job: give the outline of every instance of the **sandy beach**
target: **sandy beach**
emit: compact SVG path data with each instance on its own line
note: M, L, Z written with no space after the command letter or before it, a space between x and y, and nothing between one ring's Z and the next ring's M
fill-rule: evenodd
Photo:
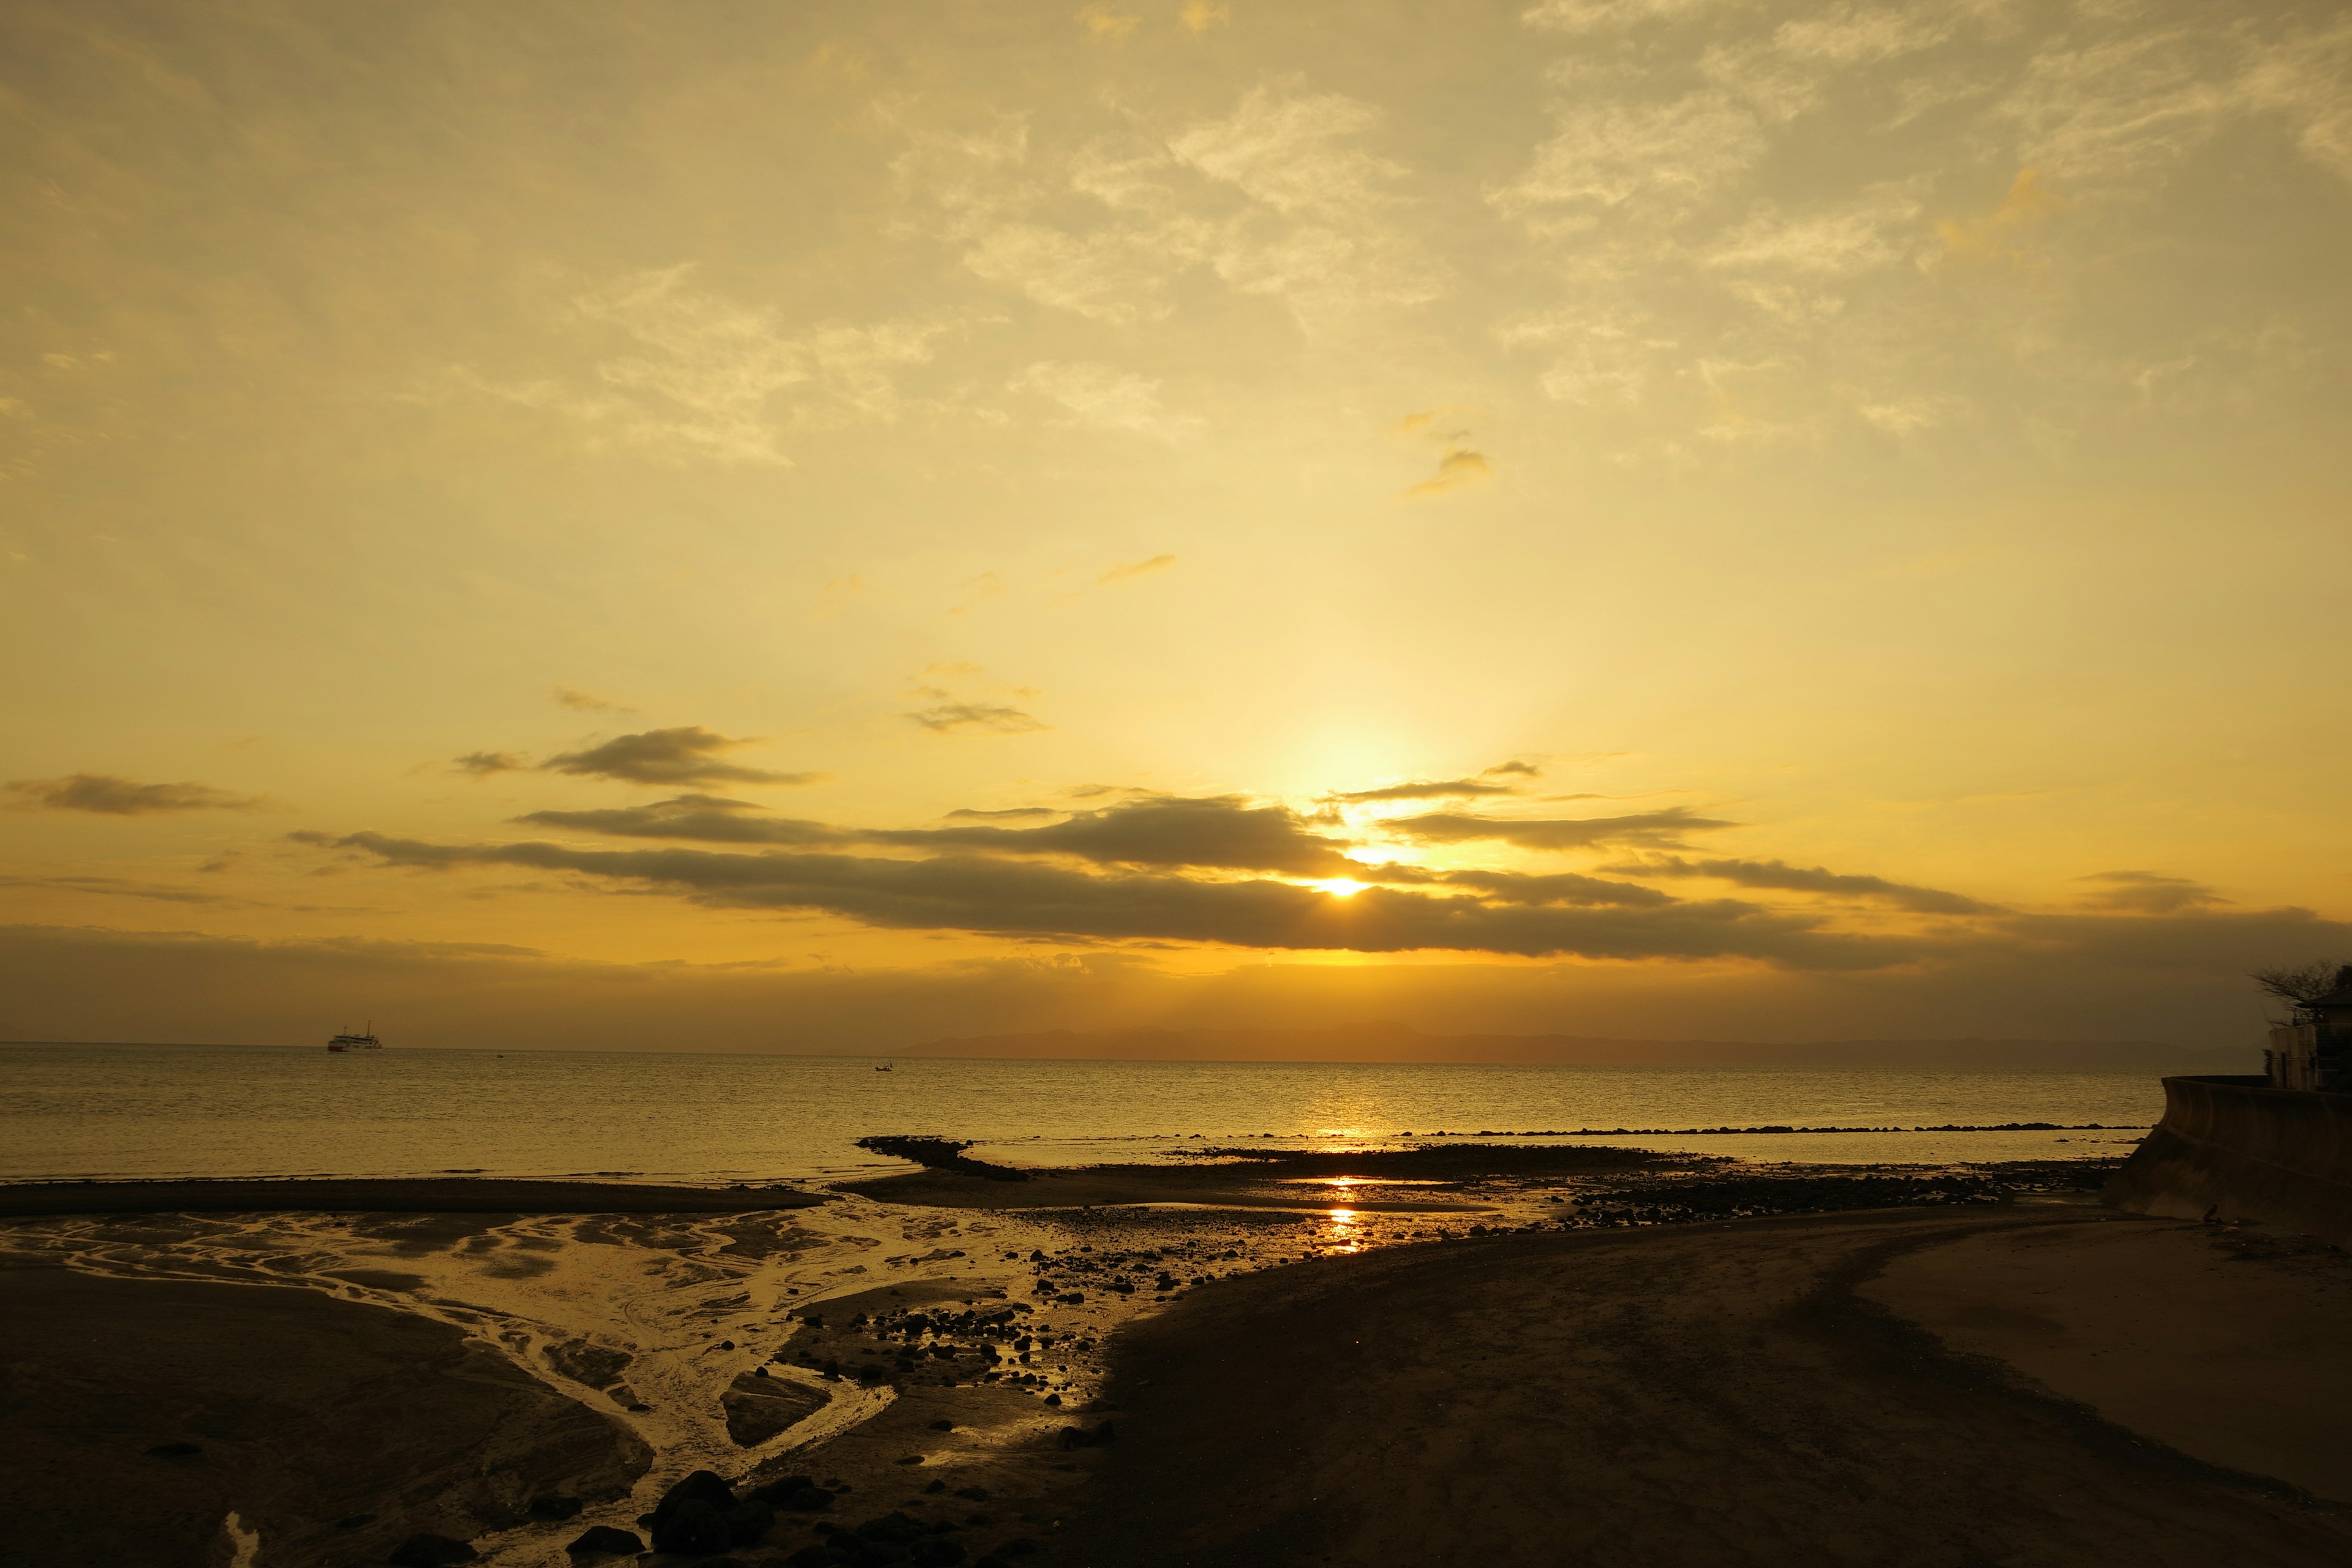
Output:
M648 1547L666 1499L702 1470L730 1483L743 1540L649 1563L1136 1565L1542 1562L1592 1563L2332 1563L2352 1547L2352 1477L2332 1444L2352 1377L2332 1368L2333 1314L2352 1283L2344 1254L2260 1231L2117 1215L2091 1201L2104 1162L1962 1170L1760 1167L1622 1151L1461 1148L1365 1160L1278 1149L1188 1164L1003 1174L931 1168L827 1193L701 1189L676 1213L649 1187L511 1194L499 1211L344 1210L311 1192L279 1211L22 1214L0 1227L13 1355L6 1427L17 1534L42 1564L120 1563L132 1541L171 1542L173 1561L266 1566L384 1563L421 1532L517 1568L615 1560L565 1551L595 1527Z

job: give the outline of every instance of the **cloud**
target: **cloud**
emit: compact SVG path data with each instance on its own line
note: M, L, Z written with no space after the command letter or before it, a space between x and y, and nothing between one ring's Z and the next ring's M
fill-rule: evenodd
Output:
M10 781L5 787L17 797L9 805L19 810L69 810L115 816L137 816L212 809L233 810L261 810L268 803L258 797L244 797L195 783L144 784L109 774L79 773L62 777Z
M1722 0L1544 0L1522 13L1522 20L1530 26L1578 33L1622 29L1651 22L1677 19L1696 15L1719 4Z
M1377 825L1381 831L1421 843L1452 843L1480 840L1502 841L1528 849L1559 850L1612 844L1675 846L1686 833L1738 826L1731 822L1702 817L1680 806L1612 817L1580 819L1515 819L1485 817L1465 813L1436 813L1386 820Z
M1721 269L1767 268L1822 277L1843 277L1896 262L1904 257L1896 237L1916 225L1920 210L1918 200L1901 186L1880 186L1824 210L1790 217L1771 210L1757 213L1718 240L1705 258L1706 266Z
M1195 34L1204 33L1212 27L1229 25L1231 21L1231 7L1229 0L1186 0L1178 15L1179 24Z
M1532 778L1540 776L1541 771L1539 766L1525 760L1514 759L1484 770L1481 776L1486 777L1517 775Z
M1026 806L1011 808L992 809L959 808L946 814L948 819L980 819L984 820L1028 818L1060 816L1064 813L1053 808Z
M1515 786L1481 782L1471 778L1444 781L1416 781L1361 791L1334 793L1322 798L1343 804L1364 804L1380 802L1508 795L1519 793ZM1508 772L1531 773L1535 771L1521 764L1505 764L1503 768L1486 770L1488 774Z
M1098 584L1107 584L1169 569L1177 563L1179 558L1171 553L1165 553L1129 564L1115 564L1104 571L1097 579Z
M1048 306L1112 325L1165 319L1174 308L1170 295L1180 278L1205 269L1236 293L1278 296L1307 323L1328 314L1433 299L1444 288L1437 269L1390 219L1390 184L1407 171L1353 144L1379 121L1377 110L1343 95L1310 92L1296 76L1249 89L1231 113L1168 129L1152 125L1125 105L1104 102L1093 135L1071 127L1033 147L1026 118L1007 116L981 130L956 132L908 124L912 100L883 110L909 135L909 150L892 164L901 187L933 209L936 233L958 247L965 268Z
M731 843L810 846L836 845L853 841L854 835L818 822L751 815L762 809L750 803L690 793L637 807L578 810L541 810L514 818L517 822L613 836Z
M1616 874L1656 878L1711 878L1753 888L1826 893L1882 902L1922 913L1976 914L1996 912L1998 907L1944 890L1900 883L1870 875L1832 873L1825 868L1792 867L1780 860L1717 859L1694 862L1677 858L1665 858L1644 862L1604 868Z
M1381 184L1404 172L1402 166L1342 142L1376 126L1381 115L1370 105L1339 93L1312 94L1302 91L1303 79L1253 88L1225 119L1197 122L1169 141L1175 158L1214 179L1231 184L1278 214L1348 219L1387 199Z
M574 710L598 711L632 712L636 710L619 703L595 695L558 685L553 690L555 700L564 707Z
M107 877L83 876L38 877L0 874L0 887L126 897L200 905L243 905L248 901L226 895L173 888Z
M1114 42L1124 40L1140 26L1141 16L1119 14L1108 5L1097 3L1085 5L1076 12L1075 20L1098 41Z
M1447 885L1475 888L1492 900L1519 904L1641 907L1663 907L1678 901L1669 895L1635 884L1570 873L1527 874L1501 871L1473 869L1444 873L1440 879Z
M1667 102L1624 103L1571 92L1554 102L1555 135L1536 149L1531 165L1517 179L1489 194L1496 208L1541 232L1559 227L1561 212L1615 207L1639 200L1677 206L1716 190L1757 163L1768 144L1755 114L1719 90L1701 90Z
M671 455L789 467L778 442L788 429L831 429L859 421L890 422L905 406L898 384L900 372L931 358L933 341L951 330L950 323L901 319L862 324L834 321L788 330L774 310L688 287L691 263L630 274L572 300L576 317L625 333L637 351L600 363L593 390L551 381L507 384L463 372L467 383L488 395L618 429L626 440Z
M2038 183L2040 170L2030 166L2018 173L2000 205L1991 213L1974 220L1938 220L1935 226L1948 260L2020 263L2028 258L2024 237L2068 205L2065 199L2043 189Z
M1013 734L1034 732L1052 728L1027 712L1006 705L982 702L943 702L928 709L906 713L902 716L936 733L977 732Z
M749 739L731 739L699 726L683 726L620 736L583 751L556 754L539 765L542 770L583 776L597 776L646 784L680 784L726 782L800 785L815 782L824 775L812 773L775 773L719 761L716 752L751 743Z
M779 851L753 854L681 849L594 851L544 843L443 845L359 832L338 838L305 833L297 841L367 855L391 866L426 870L468 866L510 866L572 873L722 907L822 911L879 927L1095 940L1192 942L1267 949L1393 952L1440 950L1538 956L1570 954L1599 958L1742 958L1812 970L1869 969L1906 962L1918 951L1909 941L1822 931L1814 919L1730 900L1598 910L1505 902L1371 888L1345 900L1294 882L1209 880L1161 874L1109 875L979 856L945 856L918 860Z
M882 831L870 836L884 842L1023 854L1065 854L1105 864L1253 870L1328 878L1361 873L1367 868L1344 856L1347 841L1310 832L1302 816L1284 806L1254 805L1243 796L1153 797L1072 815L1066 821L1034 828L964 828Z
M2158 915L2167 915L2231 903L2206 885L2186 879L2146 871L2120 870L2089 875L2076 879L2105 885L2103 889L2085 900L2087 907L2097 910Z
M1169 415L1159 405L1160 383L1100 363L1042 362L1031 365L1009 384L1012 390L1035 393L1060 405L1070 416L1064 424L1116 431L1173 441L1201 427L1203 422L1195 416Z
M528 768L530 763L516 754L500 752L477 751L452 759L451 765L454 770L481 778Z
M1410 488L1402 493L1409 499L1419 499L1438 494L1491 477L1492 469L1488 460L1479 452L1465 447L1454 447L1446 451L1440 459L1436 474L1431 479Z
M1151 796L1109 807L1069 813L1026 807L1001 813L958 812L960 819L1061 816L1067 819L1036 827L979 826L904 829L848 827L766 816L750 803L688 794L635 808L536 812L516 819L529 824L622 837L817 847L863 845L1006 856L1064 856L1105 865L1262 871L1326 879L1371 870L1345 856L1348 841L1314 833L1300 816L1279 805L1257 805L1240 796L1181 797Z

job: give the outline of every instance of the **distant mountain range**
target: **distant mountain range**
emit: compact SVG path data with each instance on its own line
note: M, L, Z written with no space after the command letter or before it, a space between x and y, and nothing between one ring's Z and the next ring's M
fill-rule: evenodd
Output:
M1321 1028L1151 1028L1002 1034L940 1039L904 1048L897 1056L941 1058L1591 1065L1595 1066L1900 1068L1917 1069L2133 1069L2153 1074L2260 1071L2259 1053L2251 1047L2181 1046L2151 1041L2000 1039L1843 1040L1793 1043L1594 1038L1559 1035L1440 1035L1393 1023L1360 1023Z

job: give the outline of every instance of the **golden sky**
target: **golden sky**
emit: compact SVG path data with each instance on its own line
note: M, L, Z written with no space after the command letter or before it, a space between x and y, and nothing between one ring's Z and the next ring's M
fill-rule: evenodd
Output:
M2244 967L2352 953L2345 725L2352 25L2335 4L1743 4L1729 0L1386 4L160 4L22 0L2 13L0 628L12 677L0 742L0 1036L302 1039L363 1014L421 1045L507 1030L649 1045L862 1044L1017 1027L1384 1017L1435 1027L1776 1038L1983 1034L2233 1039L2260 1023Z

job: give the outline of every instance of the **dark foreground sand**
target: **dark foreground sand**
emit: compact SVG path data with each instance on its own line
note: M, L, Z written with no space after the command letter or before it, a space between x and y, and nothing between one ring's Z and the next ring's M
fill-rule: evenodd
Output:
M232 1509L269 1543L265 1564L382 1563L394 1544L421 1530L463 1538L518 1521L530 1499L552 1491L593 1500L624 1495L646 1461L643 1447L619 1424L553 1394L448 1326L304 1289L103 1278L57 1268L0 1268L0 1563L47 1568L177 1568L230 1563L234 1547L224 1522ZM149 1448L193 1444L194 1455L154 1456Z
M357 1568L418 1530L476 1541L498 1568L554 1568L576 1526L520 1522L534 1496L578 1496L604 1521L630 1520L691 1464L753 1483L807 1474L836 1494L826 1514L788 1513L734 1559L756 1568L887 1568L877 1542L840 1549L825 1531L902 1512L988 1568L1847 1565L1921 1568L2352 1563L2352 1362L2340 1349L2352 1258L2268 1231L2126 1216L2026 1185L2017 1201L1563 1230L1538 1177L1597 1176L1595 1213L1686 1214L1641 1184L1701 1195L1730 1180L1714 1169L1550 1172L1400 1186L1440 1205L1388 1233L1454 1239L1383 1246L1339 1222L1199 1204L1295 1205L1297 1176L1226 1168L1178 1173L1100 1172L1015 1184L936 1172L891 1182L896 1205L753 1219L512 1221L511 1213L273 1226L163 1215L136 1225L25 1221L24 1267L1 1269L0 1564L231 1563L230 1508L262 1542L257 1568ZM604 1334L558 1344L518 1338L531 1312L622 1302L646 1403L529 1373ZM85 1265L194 1267L201 1243L239 1279L296 1267L312 1289L119 1278L38 1265L74 1243ZM326 1292L358 1286L497 1299L463 1318L498 1339ZM1086 1207L1097 1184L1150 1189L1145 1207ZM352 1268L376 1247L435 1279ZM1824 1200L1863 1190L1843 1177L1797 1180ZM1487 1205L1476 1235L1455 1205ZM997 1212L1020 1190L1043 1207Z
M1999 1362L1957 1354L1856 1288L1938 1247L2039 1243L2046 1267L2022 1290L2079 1291L2084 1281L2066 1255L2105 1258L2090 1273L2162 1300L2204 1255L2153 1247L2125 1264L2101 1250L2112 1235L2165 1224L2056 1206L1987 1213L1880 1213L1445 1243L1297 1267L1223 1283L1129 1331L1116 1385L1120 1436L1097 1482L1101 1495L1056 1547L1059 1561L1104 1568L1255 1564L1592 1564L1599 1568L1749 1564L2032 1568L2042 1564L2340 1564L2352 1559L2352 1516L2276 1479L2225 1468L2246 1448L2211 1436L2200 1417L2168 1422L2175 1447L2102 1416L2079 1393L2042 1385ZM2137 1314L2129 1352L2172 1396L2247 1406L2240 1426L2291 1416L2340 1436L2351 1392L2334 1342L2311 1346L2313 1377L2239 1381L2240 1367L2184 1363L2266 1306L2309 1296L2312 1286L2250 1263L2189 1308ZM1907 1289L1939 1303L1933 1282L1911 1276ZM1983 1319L2022 1310L1995 1300Z

